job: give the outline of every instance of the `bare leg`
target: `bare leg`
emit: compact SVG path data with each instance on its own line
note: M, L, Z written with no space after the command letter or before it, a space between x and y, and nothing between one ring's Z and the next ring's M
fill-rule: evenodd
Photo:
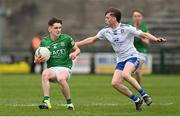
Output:
M131 74L135 69L134 64L130 62L127 62L122 73L122 77L128 82L138 91L141 89L142 89L138 82L131 76Z
M65 98L66 99L70 99L71 95L70 97L70 90L69 86L67 82L68 76L69 78L68 72L64 70L65 71L60 72L58 76L57 77L59 84L61 87L62 92Z
M55 80L56 78L55 73L49 69L45 69L42 74L42 84L43 94L44 96L43 103L39 105L39 108L42 109L51 109L52 108L50 102L49 98L50 86L50 80Z
M135 77L138 83L141 85L141 81L142 75L141 70L144 63L143 59L142 61L141 59L140 66L136 71L135 74L136 77Z
M71 101L70 89L68 83L67 82L69 75L67 71L65 70L63 71L62 71L58 74L57 79L59 83L59 84L61 87L62 92L67 102L67 109L70 110L74 110L75 109L74 106Z
M121 77L127 81L139 92L140 89L141 91L141 88L137 81L133 78L132 79L131 74L135 69L134 64L130 63L132 62L127 62L125 65L125 66L122 72L121 73ZM142 107L142 102L143 102L141 98L138 98L138 96L134 94L126 87L126 91L122 92L122 93L126 95L135 102L136 108L137 111L141 111L142 110L141 105ZM122 87L121 90L123 89Z
M115 70L112 81L112 86L117 90L126 96L127 96L132 99L135 103L136 107L136 110L141 111L142 109L141 110L142 100L139 98L134 94L124 85L123 84L123 80L124 80L122 76L123 71L117 70ZM136 81L135 78L134 80Z
M138 83L141 85L141 81L142 75L140 69L138 69L137 71L136 69L135 76L137 77L135 77Z
M132 93L124 84L123 86L123 80L124 80L122 76L120 75L122 75L122 71L118 70L115 70L112 81L112 85L116 90L129 97L133 94Z
M48 80L55 80L56 78L56 76L54 72L49 69L45 69L42 74L42 81L43 95L45 96L49 96L50 86L50 81Z

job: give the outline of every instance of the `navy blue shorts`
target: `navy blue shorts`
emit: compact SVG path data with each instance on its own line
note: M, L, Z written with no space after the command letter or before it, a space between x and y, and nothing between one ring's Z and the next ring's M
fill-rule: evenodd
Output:
M139 66L140 65L140 61L139 58L135 57L131 57L133 58L130 58L122 62L120 62L116 65L116 69L123 71L124 68L126 63L129 62L133 63L135 67L136 70Z

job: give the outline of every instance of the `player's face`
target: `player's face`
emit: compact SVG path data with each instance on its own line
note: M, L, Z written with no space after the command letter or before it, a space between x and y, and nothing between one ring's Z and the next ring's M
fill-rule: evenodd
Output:
M136 23L140 24L141 23L143 19L143 15L142 14L138 12L134 12L133 15L133 21Z
M115 17L110 15L112 13L108 13L107 15L106 13L105 19L105 23L109 26L111 26L115 23L116 19Z
M49 31L52 36L56 38L60 36L62 28L62 27L61 23L54 23L54 25L49 27Z

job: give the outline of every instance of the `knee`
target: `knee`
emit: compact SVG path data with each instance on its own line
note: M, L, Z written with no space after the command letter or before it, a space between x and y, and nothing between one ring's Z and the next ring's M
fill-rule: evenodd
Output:
M58 79L58 81L61 85L65 85L67 82L66 77L62 77Z
M119 88L121 88L122 90L123 86L123 82L116 81L112 81L112 87L116 89Z
M130 74L126 73L127 72L122 72L122 77L126 80L128 80L130 78Z
M113 88L119 87L117 86L121 84L117 81L112 81L111 85L112 85Z
M65 87L67 84L67 80L65 79L60 79L62 80L58 80L59 84L63 87Z

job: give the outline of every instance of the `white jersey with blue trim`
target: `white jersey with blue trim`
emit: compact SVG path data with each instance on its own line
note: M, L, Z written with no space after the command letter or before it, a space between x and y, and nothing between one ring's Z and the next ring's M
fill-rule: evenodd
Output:
M103 40L108 40L111 44L116 54L117 58L117 63L124 61L129 58L134 57L138 57L138 53L135 47L134 46L134 37L138 37L141 33L143 31L139 30L138 30L134 27L128 24L124 24L120 23L118 27L114 29L113 29L110 27L106 27L100 30L97 35L96 35L98 39Z

